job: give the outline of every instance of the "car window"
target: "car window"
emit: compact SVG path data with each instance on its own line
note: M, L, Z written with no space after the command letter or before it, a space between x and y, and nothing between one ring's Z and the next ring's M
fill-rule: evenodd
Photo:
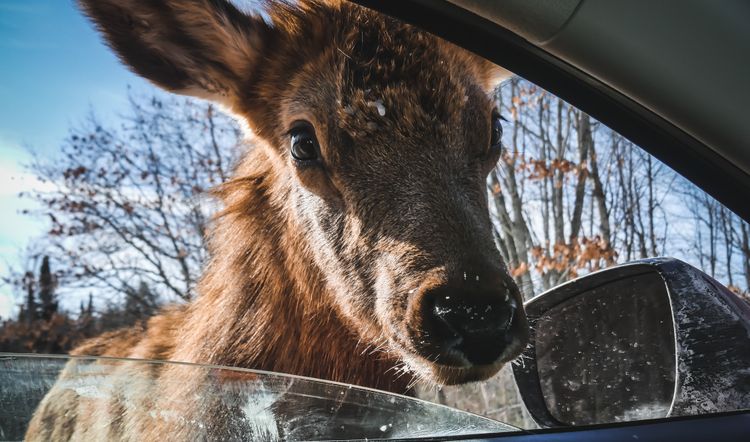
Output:
M464 413L380 393L268 375L276 389L311 387L313 396L295 395L296 407L313 397L329 402L332 394L356 395L358 407L405 411L431 432L408 435L433 436L538 427L524 406L511 373L511 364L524 364L523 355L512 360L489 379L455 386L429 378L434 372L409 368L403 341L390 340L382 320L349 328L357 311L397 309L398 302L375 304L373 293L406 281L397 269L437 266L423 252L459 236L463 243L434 254L449 259L468 250L493 256L507 272L487 292L516 283L523 301L595 271L644 258L674 257L693 265L726 286L739 299L750 300L750 225L637 145L555 95L472 54L457 52L426 69L421 58L439 44L420 33L414 52L377 46L412 34L408 31L385 38L373 24L387 21L377 16L356 29L325 21L325 33L300 43L291 37L307 31L304 16L329 17L314 8L286 9L275 17L255 1L235 1L219 12L221 31L236 32L245 16L276 24L260 27L271 36L260 46L229 45L233 57L264 61L253 68L224 57L222 42L253 41L259 35L204 32L168 44L183 44L202 37L201 54L171 46L129 68L152 82L131 74L112 52L123 58L140 53L110 34L110 49L75 5L48 0L35 7L0 6L0 32L13 36L0 49L0 58L14 61L15 68L0 72L9 104L0 109L0 319L0 352L64 354L105 333L128 327L143 336L153 323L170 333L201 294L201 284L211 284L221 294L202 304L224 308L195 322L254 335L292 329L289 342L273 341L262 363L273 364L306 343L325 344L333 338L311 339L291 318L303 309L296 303L259 326L244 315L261 309L226 301L225 293L257 293L259 282L238 280L263 265L248 250L264 249L268 260L301 267L307 262L298 256L279 259L284 240L258 246L245 238L288 229L300 236L327 235L302 251L329 265L323 277L302 272L296 287L284 275L260 272L278 300L301 286L311 293L325 285L347 294L368 285L370 295L323 313L299 314L318 324L349 313L333 337L356 334L333 374L344 380L357 357L365 354L378 364L400 350L396 363L377 372L417 398L468 412ZM57 378L62 359L3 358L0 402L14 403L9 388L34 388L35 396L24 399L27 418ZM292 207L297 225L275 219L259 227L247 223L217 230L217 221L249 216L264 219L274 204ZM139 346L128 340L127 351L152 351L144 359L166 354L182 342ZM474 234L450 234L488 214L487 234L480 244ZM249 79L264 68L287 63L295 73L263 71L264 88L251 89ZM250 121L236 115L272 109L285 128L272 127L265 115ZM242 347L229 336L211 342L223 345L229 366ZM283 172L265 175L256 171L251 155L275 167L284 164ZM381 81L404 83L387 97L371 95ZM351 40L351 47L319 47L328 34ZM515 304L495 317L511 325L522 309ZM132 29L149 30L153 14L136 14ZM320 53L339 61L331 71L317 72ZM300 184L304 192L268 184L269 176ZM356 254L379 241L389 244L389 253ZM463 172L490 157L486 177ZM357 94L344 95L325 81L346 81ZM327 367L329 356L314 348L304 350ZM194 368L203 375L227 375L223 368ZM358 195L357 204L328 204L350 194ZM440 72L447 59L467 69ZM63 25L75 30L61 40L53 31ZM478 200L483 214L459 212ZM368 61L379 57L402 57L381 66ZM329 155L327 143L333 139L344 153ZM174 73L178 60L189 60L186 72ZM258 101L242 104L227 98L233 94ZM429 350L421 358L432 364L440 358ZM450 87L465 80L475 81L458 92ZM386 164L371 152L391 151ZM209 347L201 355L212 358L221 351ZM336 224L343 214L351 216L350 225ZM283 43L294 40L298 46L282 52ZM257 47L277 51L250 56ZM191 335L195 348L205 343L200 336ZM409 95L413 100L401 107L398 97ZM377 378L371 387L393 387ZM146 48L160 43L165 36L149 40ZM369 260L376 255L384 262L380 268ZM478 192L462 190L477 181ZM284 25L294 32L275 35ZM322 213L326 203L339 211ZM445 51L461 51L442 41ZM390 264L391 274L375 271ZM340 158L358 162L356 170ZM323 296L305 302L318 306ZM612 395L627 395L624 385ZM481 89L480 77L493 87ZM27 29L6 23L30 23ZM351 254L345 266L337 258ZM283 368L297 370L296 360ZM87 351L103 351L92 343Z
M63 395L77 395L94 408L100 401L131 394L140 389L152 388L150 374L155 370L169 370L171 374L168 381L156 389L144 402L137 401L127 402L125 413L144 413L151 419L171 425L171 434L218 440L233 439L311 441L341 439L407 439L496 434L518 429L487 418L409 397L313 379L273 373L198 365L106 358L79 358L5 354L0 357L0 384L2 388L0 419L0 437L4 440L22 440L34 410L38 408L60 406L43 397L55 389ZM191 382L196 387L189 398L168 396L172 384ZM196 397L210 405L210 414L205 407L197 413L191 413L187 402L194 401ZM213 420L218 409L224 418L218 422ZM242 413L233 413L237 407Z
M750 225L697 187L633 143L572 105L528 81L516 76L499 86L494 97L507 120L504 133L505 153L487 181L497 244L527 299L577 277L605 268L639 259L666 256L678 258L702 270L725 285L740 299L750 300L750 252L748 240ZM524 410L509 369L504 369L498 376L480 385L461 387L447 387L441 391L424 393L431 399L489 416L525 428L533 428L536 424ZM645 417L634 415L625 420L637 420Z

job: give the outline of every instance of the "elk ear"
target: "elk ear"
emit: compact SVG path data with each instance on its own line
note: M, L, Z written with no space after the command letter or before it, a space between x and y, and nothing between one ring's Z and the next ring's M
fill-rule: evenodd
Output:
M485 90L489 93L493 93L496 88L503 82L513 76L511 72L497 65L486 60L483 60L483 68L485 75L484 82Z
M82 9L93 21L122 61L135 72L161 87L173 92L211 99L233 108L242 84L248 80L258 60L262 58L261 51L272 30L260 17L248 15L240 11L226 0L79 0Z

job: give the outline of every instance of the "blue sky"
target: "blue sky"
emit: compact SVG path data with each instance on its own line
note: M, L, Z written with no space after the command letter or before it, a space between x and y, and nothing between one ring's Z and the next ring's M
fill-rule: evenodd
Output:
M77 10L72 0L0 0L0 274L4 274L8 265L18 265L19 249L46 228L43 222L18 213L21 209L31 207L31 203L16 197L19 191L40 185L32 177L24 173L23 164L29 160L28 150L32 149L42 155L55 155L71 124L78 122L93 108L105 119L126 110L127 85L141 91L151 87L148 83L132 74L122 66L111 52L102 42L89 23ZM8 317L16 301L8 287L0 286L0 317Z

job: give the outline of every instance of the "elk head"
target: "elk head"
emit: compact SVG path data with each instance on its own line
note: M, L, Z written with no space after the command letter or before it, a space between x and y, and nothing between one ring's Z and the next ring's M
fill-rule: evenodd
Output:
M485 184L487 175L502 155L500 118L488 93L508 72L415 28L349 3L302 1L295 4L266 2L265 18L244 13L225 0L81 0L84 11L91 16L121 59L136 72L169 91L216 100L244 121L258 138L265 157L289 194L277 195L285 207L284 217L292 219L313 266L325 276L330 304L364 341L374 343L384 340L417 373L437 383L459 383L488 378L525 347L527 325L520 293L494 245Z

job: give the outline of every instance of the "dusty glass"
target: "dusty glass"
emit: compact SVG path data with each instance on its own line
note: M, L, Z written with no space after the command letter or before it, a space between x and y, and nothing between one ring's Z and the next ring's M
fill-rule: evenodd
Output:
M674 327L669 299L663 280L656 273L620 280L591 290L568 300L549 310L537 324L536 351L540 383L549 410L558 421L573 425L636 420L662 417L668 414L674 394L676 376ZM591 316L591 323L582 326L579 318Z
M408 397L348 385L261 371L179 363L105 358L20 355L5 354L0 357L0 440L21 439L33 415L47 393L54 388L77 397L79 410L101 409L114 406L125 407L122 414L145 420L161 421L172 434L189 434L193 437L215 440L237 439L274 440L384 439L482 435L518 430L509 425L466 412ZM170 397L167 393L187 384L193 386L189 396ZM155 381L154 373L169 370L170 375ZM194 406L197 400L204 406Z

